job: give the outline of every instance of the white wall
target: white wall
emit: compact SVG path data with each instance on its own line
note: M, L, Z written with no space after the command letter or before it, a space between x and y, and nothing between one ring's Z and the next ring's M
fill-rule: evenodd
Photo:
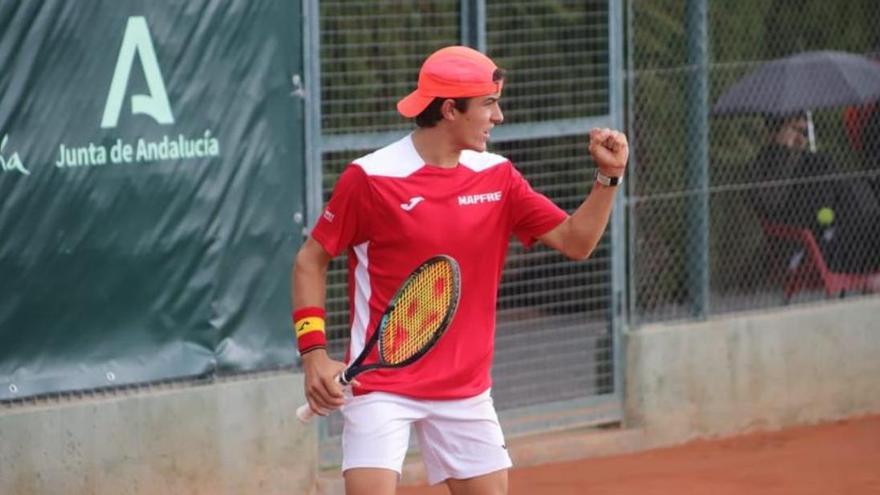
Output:
M113 397L0 408L0 492L4 495L42 494L212 494L309 494L313 489L317 467L317 439L315 426L303 427L295 418L294 409L303 402L302 374L285 373L220 382L209 385L181 387Z
M657 445L675 443L698 437L711 437L755 430L771 430L796 425L880 412L880 297L866 297L848 301L834 301L815 305L733 315L701 322L645 326L626 335L626 417L628 425L643 428L651 443Z

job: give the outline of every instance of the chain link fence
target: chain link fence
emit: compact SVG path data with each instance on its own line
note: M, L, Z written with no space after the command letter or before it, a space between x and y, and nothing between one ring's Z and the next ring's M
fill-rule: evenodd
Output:
M504 94L505 125L562 120L609 113L609 82L608 7L604 0L576 1L486 1L486 48L498 65L508 70L508 78Z
M322 132L326 134L364 133L409 128L410 124L397 114L394 102L412 90L413 81L417 80L418 70L425 55L459 39L459 0L440 0L417 2L357 0L321 1L320 6Z
M872 111L872 104L818 108L803 105L804 118L787 122L758 113L723 116L708 113L706 179L702 186L694 184L695 165L692 156L702 137L693 133L693 106L700 97L692 81L705 70L709 109L730 87L766 62L797 53L825 50L844 51L875 59L880 48L880 12L875 1L766 0L686 2L670 0L628 1L628 128L633 150L627 212L630 238L630 324L690 318L820 299L828 296L814 261L823 257L829 271L867 273L880 270L880 205L877 201L880 112ZM689 23L702 2L705 12L705 67L694 63L694 51L700 51L700 34ZM706 215L707 244L693 243L700 214ZM815 96L798 90L806 83L803 79L788 81L791 96L809 100ZM694 271L705 270L707 300L702 305ZM848 277L848 293L862 293L866 277ZM802 232L774 228L778 222L803 228ZM774 148L769 145L793 141L794 148ZM810 246L803 234L811 234L817 245ZM698 212L703 196L709 212ZM842 91L837 86L824 91Z

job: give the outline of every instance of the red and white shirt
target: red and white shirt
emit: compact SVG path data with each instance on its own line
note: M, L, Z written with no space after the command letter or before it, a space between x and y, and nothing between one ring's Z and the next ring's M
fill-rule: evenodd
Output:
M458 261L461 271L461 298L454 320L436 346L426 356L410 366L392 370L376 370L358 376L357 394L381 390L422 399L453 399L471 397L484 391L491 386L490 368L493 356L497 291L510 238L513 233L527 246L562 222L568 215L543 195L533 190L508 159L488 152L462 151L458 167L444 168L425 163L415 149L410 135L392 144L354 161L342 172L328 204L311 234L333 257L348 249L351 337L347 360L360 354L396 289L414 268L430 257L445 253ZM365 362L377 361L374 355Z

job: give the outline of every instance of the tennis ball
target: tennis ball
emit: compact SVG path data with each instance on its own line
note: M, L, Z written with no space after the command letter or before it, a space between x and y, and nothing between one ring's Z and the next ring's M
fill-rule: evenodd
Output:
M831 208L826 206L818 209L816 215L816 219L820 226L827 227L833 223L834 219L834 212Z

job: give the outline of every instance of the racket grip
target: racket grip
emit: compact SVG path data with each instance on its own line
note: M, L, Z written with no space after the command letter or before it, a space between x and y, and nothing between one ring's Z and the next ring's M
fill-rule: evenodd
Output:
M311 408L308 403L307 403L297 408L296 415L300 422L305 424L310 422L311 420L316 414Z
M299 419L301 423L306 424L310 422L317 414L313 411L308 403L306 403L297 408L296 413L297 418ZM338 374L335 378L338 383L344 387L347 387L350 382L345 379L345 372Z

